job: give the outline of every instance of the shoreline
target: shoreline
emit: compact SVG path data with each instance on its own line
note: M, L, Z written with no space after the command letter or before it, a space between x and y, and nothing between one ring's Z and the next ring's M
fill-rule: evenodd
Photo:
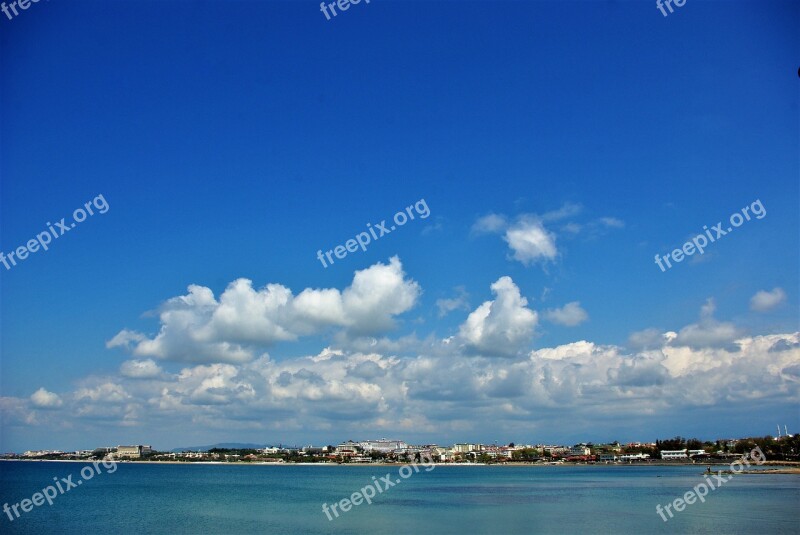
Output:
M333 467L400 467L410 465L415 463L310 463L219 461L112 461L118 464L157 465L222 465L245 466L310 466ZM532 468L561 467L574 467L578 466L591 467L627 468L638 467L695 467L708 466L708 464L694 464L660 463L654 463L626 464L619 463L615 464L596 463L592 464L574 463L499 463L495 464L475 463L432 463L436 467L528 467ZM762 469L750 469L740 472L734 472L738 475L745 474L763 474L800 475L800 463L791 462L783 463L776 461L767 461ZM95 462L101 463L110 461L98 461L74 459L0 459L0 462L40 462L73 463L91 464ZM730 463L717 463L717 467L729 466ZM430 463L416 463L417 465L430 466ZM722 470L723 474L734 473L729 470Z

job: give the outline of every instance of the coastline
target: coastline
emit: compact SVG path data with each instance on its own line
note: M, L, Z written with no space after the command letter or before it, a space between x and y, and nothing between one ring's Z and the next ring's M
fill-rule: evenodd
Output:
M157 465L222 465L245 466L285 466L356 467L399 467L409 465L413 463L310 463L217 461L135 461L113 461L118 464ZM527 467L534 468L583 466L588 467L626 468L637 467L696 467L709 466L705 464L661 463L653 462L636 464L620 463L612 464L596 463L592 464L574 463L499 463L495 464L475 463L432 463L436 467ZM723 469L721 473L754 474L800 475L800 463L792 462L780 463L776 461L768 461L763 469L734 472ZM98 461L74 459L0 459L0 462L31 462L74 463L91 464ZM416 463L429 467L431 463ZM715 464L719 467L726 466L726 464Z

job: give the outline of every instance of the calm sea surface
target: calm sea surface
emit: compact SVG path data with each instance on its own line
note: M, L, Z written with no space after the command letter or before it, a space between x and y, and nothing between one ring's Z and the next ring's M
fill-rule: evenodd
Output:
M215 534L454 534L609 533L620 534L681 533L749 534L800 533L800 475L738 475L707 496L705 503L694 503L665 523L656 513L656 504L666 505L703 481L701 467L550 466L546 467L439 466L427 473L424 468L375 497L371 506L364 503L330 521L322 511L322 502L335 503L389 473L393 482L399 479L397 466L158 465L122 463L114 473L102 472L54 499L52 507L45 503L11 522L4 512L0 518L0 533L63 534L142 534L146 533ZM47 462L0 462L0 505L17 503L59 479L72 475L73 483L81 479L81 463Z

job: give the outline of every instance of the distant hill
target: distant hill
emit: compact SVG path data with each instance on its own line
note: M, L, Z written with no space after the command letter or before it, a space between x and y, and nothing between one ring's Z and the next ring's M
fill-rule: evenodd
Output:
M231 449L262 449L266 446L263 444L239 443L220 443L212 445L202 446L181 447L170 450L171 453L177 453L185 451L204 452L214 448Z

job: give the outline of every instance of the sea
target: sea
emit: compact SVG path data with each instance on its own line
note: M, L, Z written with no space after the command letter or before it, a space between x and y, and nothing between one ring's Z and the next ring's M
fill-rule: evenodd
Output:
M657 511L706 481L701 466L426 466L400 471L400 465L338 466L118 463L115 469L74 462L0 462L0 505L9 504L8 512L0 511L0 533L19 534L388 534L656 534L660 533L767 534L800 534L800 474L738 474L708 490L703 502L693 501L664 521ZM17 507L18 518L11 507L52 485L55 492L57 483L65 491L38 506L31 502ZM376 496L342 511L340 502L370 485ZM338 517L329 512L336 502Z

